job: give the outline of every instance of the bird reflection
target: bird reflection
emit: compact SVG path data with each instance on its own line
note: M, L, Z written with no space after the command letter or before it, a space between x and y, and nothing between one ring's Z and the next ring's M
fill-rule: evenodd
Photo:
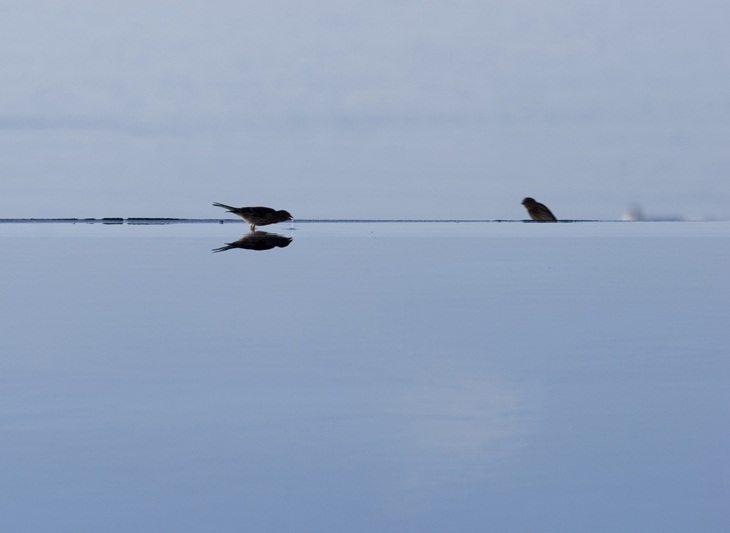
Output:
M261 251L265 250L269 250L277 247L282 248L286 247L292 242L293 238L283 236L278 234L261 231L252 231L234 242L228 243L224 246L211 250L215 253L225 251L236 248Z

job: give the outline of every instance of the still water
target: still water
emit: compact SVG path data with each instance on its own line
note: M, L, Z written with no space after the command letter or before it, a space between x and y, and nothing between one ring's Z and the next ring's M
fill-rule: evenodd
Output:
M363 531L433 532L452 531L726 531L730 525L730 400L728 350L730 343L730 223L310 223L273 225L270 234L246 238L246 224L103 225L99 224L1 224L0 307L0 525L4 531Z

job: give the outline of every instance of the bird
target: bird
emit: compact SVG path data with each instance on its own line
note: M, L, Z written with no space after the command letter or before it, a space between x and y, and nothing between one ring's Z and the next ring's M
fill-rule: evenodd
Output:
M238 208L216 202L212 205L223 208L232 213L240 217L248 223L252 232L255 231L256 226L262 226L290 220L293 220L292 214L284 210L275 210L271 208L258 206L254 207L242 207Z
M521 203L527 209L528 213L533 221L546 222L557 222L556 218L547 206L534 200L532 197L525 197Z

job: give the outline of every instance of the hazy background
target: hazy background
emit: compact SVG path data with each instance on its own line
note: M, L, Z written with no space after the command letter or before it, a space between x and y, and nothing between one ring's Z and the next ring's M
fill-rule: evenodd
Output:
M426 2L405 0L330 1L129 1L30 0L0 3L0 217L121 216L222 217L211 201L286 208L299 218L525 218L520 199L528 194L548 204L560 218L618 218L634 202L650 216L730 218L730 39L727 34L730 4L721 0L673 1L620 0L611 2L564 0Z

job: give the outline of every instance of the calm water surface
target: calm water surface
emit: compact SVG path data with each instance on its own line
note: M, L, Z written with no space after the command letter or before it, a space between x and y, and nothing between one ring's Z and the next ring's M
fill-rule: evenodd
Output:
M302 223L272 227L278 239L246 239L240 244L270 250L218 249L245 236L245 224L144 226L85 224L0 224L1 270L0 375L0 526L7 531L623 531L727 531L730 526L730 397L728 360L730 301L730 223L435 224Z

